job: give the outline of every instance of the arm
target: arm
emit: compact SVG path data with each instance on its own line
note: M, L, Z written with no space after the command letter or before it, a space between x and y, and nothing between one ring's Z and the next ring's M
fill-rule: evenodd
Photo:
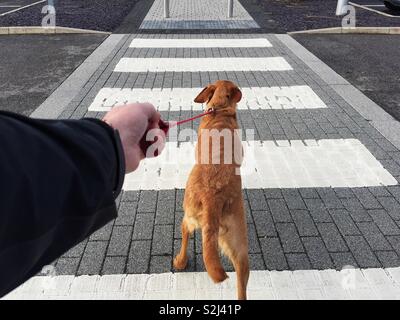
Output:
M107 118L110 125L96 119L68 120L43 120L33 119L9 113L0 112L0 274L0 297L16 287L40 271L43 266L50 263L95 231L118 216L114 200L120 192L123 182L124 174L134 170L144 156L138 148L138 142L147 128L153 124L159 117L154 108L137 105L130 108L116 108ZM134 117L127 119L127 114Z

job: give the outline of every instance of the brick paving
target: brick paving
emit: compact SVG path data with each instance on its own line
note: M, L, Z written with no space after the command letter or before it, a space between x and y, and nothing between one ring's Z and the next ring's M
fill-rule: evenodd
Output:
M139 29L244 29L259 28L258 25L243 7L239 1L233 0L233 19L227 17L228 12L226 0L202 0L201 2L194 0L178 1L180 0L170 0L170 18L164 20L164 0L155 0L147 15L146 15Z
M102 117L106 112L89 110L102 89L187 89L200 88L218 79L234 80L245 92L251 92L256 88L307 86L323 104L302 103L301 109L297 104L282 103L282 108L271 107L266 101L249 101L237 112L242 129L254 129L254 136L245 139L266 143L279 143L291 141L353 139L358 140L397 183L400 177L400 152L332 88L335 79L319 76L312 70L275 35L237 32L242 25L256 23L243 9L228 25L222 16L226 11L221 9L199 25L184 21L193 19L193 11L181 12L180 19L173 27L183 28L181 34L151 33L123 34L118 43L77 93L74 89L66 95L75 97L60 114L60 118ZM282 270L339 269L347 265L362 268L400 267L400 185L366 185L362 187L322 187L318 185L306 188L264 187L243 190L245 200L249 237L250 263L252 270ZM124 190L117 200L119 211L118 218L66 253L54 263L58 275L92 275L162 273L173 271L172 260L180 247L180 224L183 214L182 204L184 189L169 188L158 190ZM212 72L206 69L189 72L174 71L114 72L115 68L122 58L167 59L188 58L268 58L281 57L291 66L291 70L281 71L237 70L232 71L220 70ZM179 109L173 107L173 97L169 107L158 105L164 120L181 120L198 113L199 107L192 104L193 97L182 91ZM204 271L201 248L201 234L197 232L190 240L188 271ZM215 47L215 39L266 39L272 46L250 47ZM205 47L157 47L157 39L210 39ZM142 24L150 26L160 14L160 1L155 1ZM202 28L215 27L226 29L226 33L211 33L206 30L201 34L186 34L190 25ZM133 39L148 39L149 47L142 46L130 47ZM186 10L195 2L187 1L188 7L173 7L172 14L177 15L179 10ZM282 96L291 102L294 98L284 88ZM199 121L180 127L197 129ZM231 271L232 267L223 259L226 269ZM212 1L213 5L220 5L226 1ZM141 15L150 8L143 6ZM166 24L157 27L168 28Z
M400 177L400 151L389 142L323 80L308 67L274 35L229 34L176 35L155 34L151 35L125 35L113 51L93 75L60 116L64 118L102 117L105 112L87 111L102 88L199 88L221 78L233 80L243 88L292 86L301 85L310 87L326 107L315 109L251 109L239 110L239 121L243 129L253 129L255 133L254 139L263 142L276 141L336 139L355 139L361 142L372 155L395 180L396 185ZM400 186L375 186L351 188L310 187L306 188L264 188L243 190L247 215L251 270L283 270L340 269L347 265L364 268L400 267ZM172 271L172 260L180 246L180 222L183 216L182 207L184 189L165 190L124 190L118 199L119 217L55 262L57 273L78 275L95 274L113 274L162 273ZM137 72L113 72L120 59L125 58L178 58L283 57L294 70L285 71L259 71ZM253 48L133 48L129 45L136 37L154 39L178 39L182 38L215 39L266 38L273 47ZM188 271L204 271L201 253L201 235L197 231L190 242ZM187 110L172 111L168 108L160 113L165 120L180 120L198 113L188 96ZM198 121L180 128L197 128ZM232 272L232 267L223 259L226 269Z

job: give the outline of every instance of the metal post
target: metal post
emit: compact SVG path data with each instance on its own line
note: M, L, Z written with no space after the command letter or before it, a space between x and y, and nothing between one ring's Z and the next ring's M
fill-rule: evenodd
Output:
M233 16L233 0L228 0L228 18L232 18Z
M346 13L345 7L348 6L348 0L338 0L336 12L337 17L338 16L340 16Z
M169 0L164 0L164 18L170 18L169 4Z

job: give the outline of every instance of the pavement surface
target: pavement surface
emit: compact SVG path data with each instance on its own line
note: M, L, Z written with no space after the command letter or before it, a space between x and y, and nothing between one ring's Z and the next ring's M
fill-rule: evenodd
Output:
M400 37L395 35L294 35L294 38L338 73L359 89L367 96L378 104L386 111L399 121L400 119L400 94L398 87L400 80L400 64L393 60L393 53L397 51L400 46ZM368 46L368 50L364 49Z
M139 1L137 0L115 0L111 1L105 0L53 0L56 11L56 25L66 27L103 31L114 31L122 22L126 16ZM0 26L41 26L44 15L41 10L48 2L44 2L17 12L9 14L0 18ZM0 5L14 3L19 4L19 2L1 0ZM19 0L24 3L37 1Z
M239 106L238 116L241 128L245 130L244 140L246 159L243 168L243 189L247 218L251 274L250 297L254 299L313 299L399 298L400 236L400 160L399 123L310 52L288 35L263 33L226 27L224 33L210 31L205 23L202 33L188 34L188 29L159 32L134 32L140 24L124 25L125 34L113 34L34 112L34 116L57 118L101 117L115 105L145 99L157 106L164 120L181 120L197 114L202 106L192 104L193 94L216 79L228 79L237 83L245 94ZM189 262L186 272L174 272L172 265L173 257L180 248L180 222L183 216L182 203L187 172L193 162L193 144L181 140L179 134L185 129L196 129L199 121L181 126L176 136L170 135L165 153L158 158L144 161L138 171L126 176L123 191L117 200L119 215L116 219L67 252L44 271L44 276L35 277L6 298L96 298L107 297L130 298L234 298L233 279L219 286L210 283L202 262L201 235L197 231L189 243ZM234 271L229 262L223 257L223 263L227 271ZM195 20L207 20L208 16L198 13ZM52 104L53 100L64 102L55 109ZM138 13L133 10L127 17L128 21ZM256 20L242 0L243 8Z
M108 36L102 35L30 35L0 36L0 55L5 63L0 63L0 109L28 115L33 111L82 63L103 41Z

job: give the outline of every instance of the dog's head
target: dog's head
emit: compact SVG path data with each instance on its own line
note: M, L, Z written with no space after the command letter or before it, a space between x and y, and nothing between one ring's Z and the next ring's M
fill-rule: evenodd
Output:
M218 80L213 84L209 85L203 89L195 99L194 102L199 103L206 103L208 108L214 108L215 110L222 109L232 108L236 111L236 105L242 99L242 94L240 90L237 85L230 81L224 80Z

